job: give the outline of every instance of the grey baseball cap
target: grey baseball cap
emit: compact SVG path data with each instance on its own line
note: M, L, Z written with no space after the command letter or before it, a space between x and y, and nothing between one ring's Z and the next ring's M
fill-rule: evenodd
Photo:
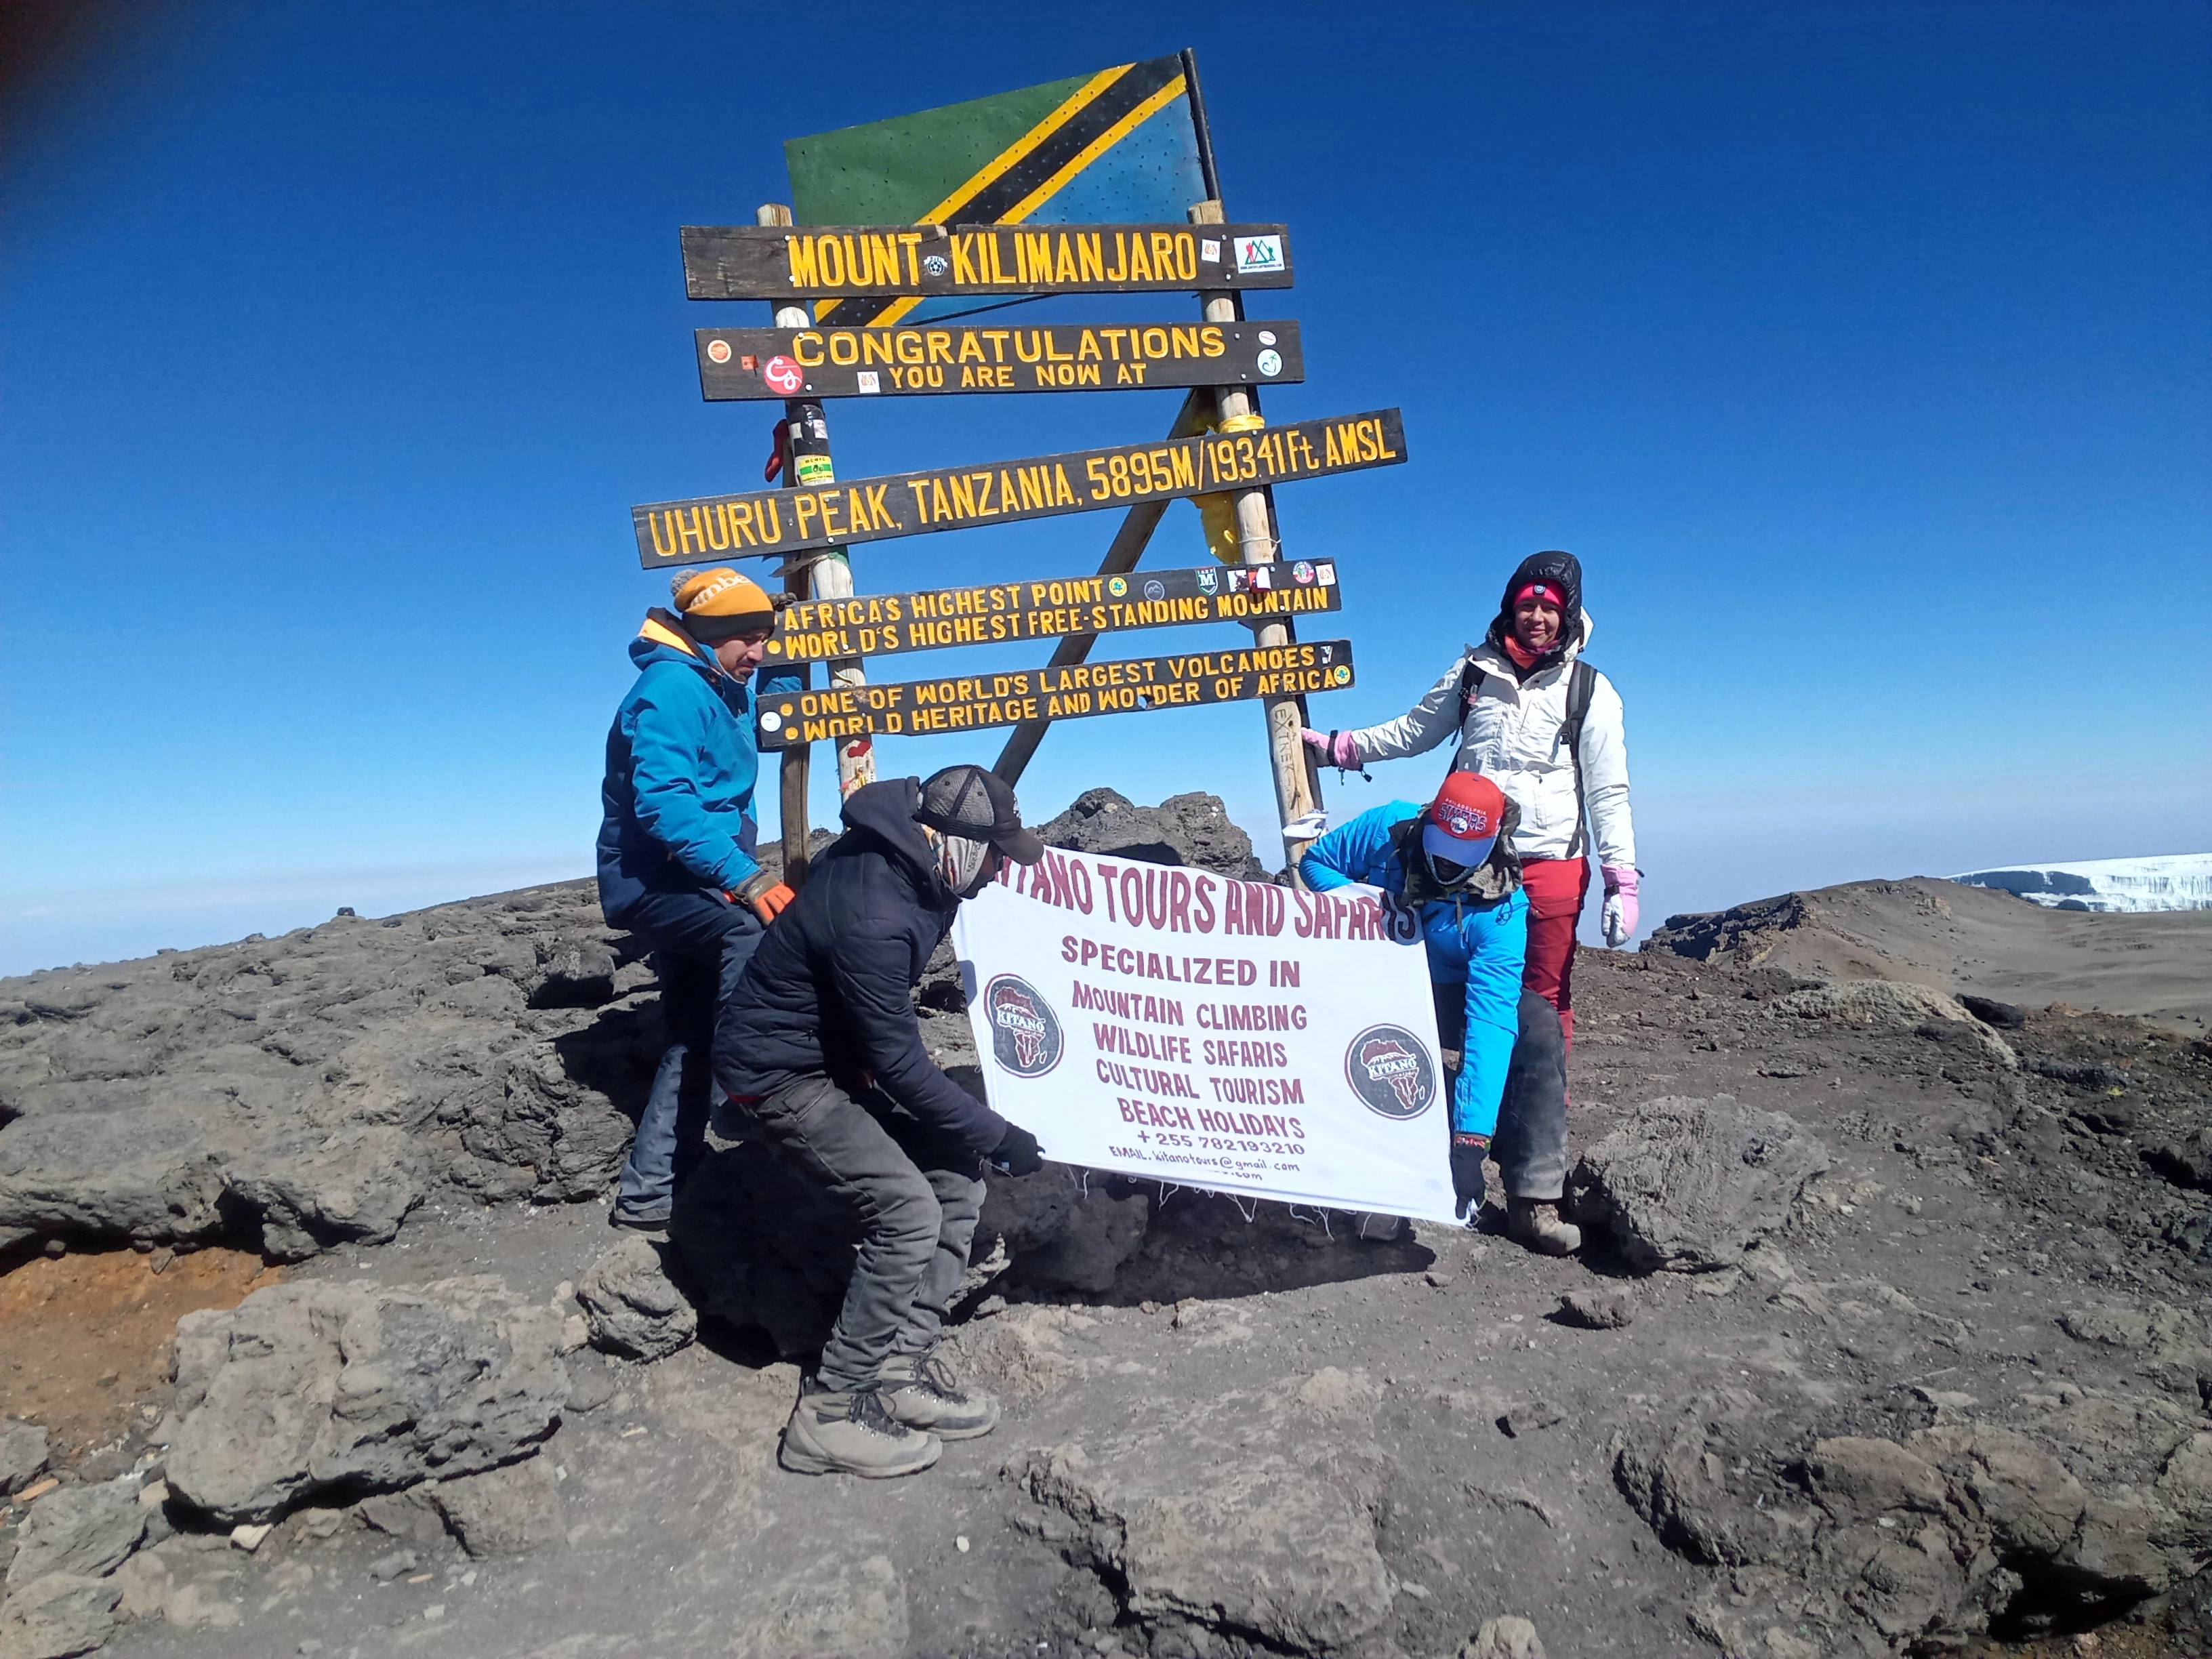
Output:
M1034 865L1042 858L1044 846L1034 832L1022 824L1016 797L1011 787L988 769L974 765L960 765L942 769L921 783L921 805L914 815L916 821L944 833L988 842L1020 865Z

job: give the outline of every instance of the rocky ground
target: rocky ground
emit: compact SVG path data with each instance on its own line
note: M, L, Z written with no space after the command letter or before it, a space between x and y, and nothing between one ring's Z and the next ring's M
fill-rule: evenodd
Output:
M774 1439L837 1291L842 1218L811 1202L758 1145L717 1142L663 1244L611 1234L604 1206L660 1037L652 973L578 883L0 985L0 1656L261 1654L947 1654L1763 1656L1968 1651L2203 1653L2212 1544L2211 1050L2088 993L2024 1012L1979 945L1942 957L1944 929L2015 928L1955 886L1865 883L1672 924L1644 953L1580 959L1573 1193L1592 1244L1577 1259L1534 1259L1493 1234L1260 1206L1060 1170L995 1185L954 1341L961 1364L1007 1395L1007 1420L921 1478L867 1485L781 1474ZM1250 872L1250 848L1206 796L1144 809L1096 791L1052 826L1049 840ZM922 990L929 1041L957 1076L975 1056L949 962ZM2160 944L2205 979L2212 917ZM1978 892L2040 926L2143 921L2055 915Z

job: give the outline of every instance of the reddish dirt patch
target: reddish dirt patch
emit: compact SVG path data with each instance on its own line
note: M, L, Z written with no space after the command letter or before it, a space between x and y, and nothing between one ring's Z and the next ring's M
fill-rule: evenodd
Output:
M0 1276L0 1415L37 1422L50 1431L58 1463L118 1439L133 1426L136 1410L150 1395L167 1398L174 1322L197 1308L233 1308L252 1291L280 1281L285 1274L252 1255L216 1249L170 1257L125 1251L34 1258Z

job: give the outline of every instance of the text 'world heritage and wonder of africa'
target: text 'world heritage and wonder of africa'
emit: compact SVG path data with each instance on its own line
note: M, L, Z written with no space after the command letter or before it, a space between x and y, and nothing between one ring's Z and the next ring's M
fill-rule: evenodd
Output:
M862 735L926 735L1008 726L1027 720L1070 719L1340 690L1354 684L1351 644L1340 640L1072 665L910 682L849 685L766 696L761 699L757 720L759 747L764 751Z

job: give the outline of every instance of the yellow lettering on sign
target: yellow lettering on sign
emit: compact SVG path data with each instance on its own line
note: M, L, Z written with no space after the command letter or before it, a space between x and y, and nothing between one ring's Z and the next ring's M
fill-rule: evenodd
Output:
M897 237L897 242L904 252L908 285L918 288L920 283L920 275L917 248L921 238L918 233L901 233Z
M843 248L835 237L824 236L817 239L817 246L823 285L827 288L837 288L845 285L847 271Z
M1115 235L1115 246L1113 266L1104 271L1104 280L1116 284L1129 280L1126 265L1125 234L1117 232Z
M1024 268L1021 279L1029 283L1048 283L1054 280L1054 263L1052 256L1050 233L1017 233L1020 264Z
M793 289L801 290L819 286L818 267L811 237L790 236L786 238L789 271L789 282Z
M823 337L820 334L811 331L802 331L793 336L792 346L792 355L798 362L807 367L819 366L824 360L822 353Z
M894 362L892 337L882 330L868 330L860 336L863 349L862 363L879 362L887 365Z
M1225 340L1221 328L1214 324L1202 326L1200 331L1201 347L1204 356L1210 358L1224 356L1226 350Z
M956 286L963 284L980 285L983 280L977 270L974 257L975 233L955 234L951 239L951 246L953 281Z
M984 355L981 341L973 331L963 331L960 339L958 360L962 364L984 362ZM963 377L963 384L968 383Z
M926 332L924 337L927 350L928 362L933 364L938 363L951 364L953 361L951 347L951 337L949 331L933 330Z
M1079 233L1075 240L1079 270L1078 281L1094 280L1103 281L1103 270L1102 251L1103 238L1099 232Z
M1139 234L1129 239L1128 258L1128 281L1152 281L1155 274L1146 253L1144 235Z

